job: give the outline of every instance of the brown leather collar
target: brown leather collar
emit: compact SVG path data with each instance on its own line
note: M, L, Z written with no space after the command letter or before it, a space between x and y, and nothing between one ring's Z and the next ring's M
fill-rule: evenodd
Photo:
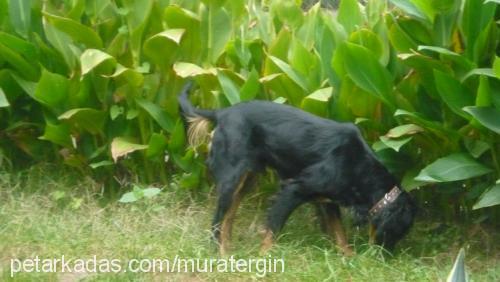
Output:
M402 192L400 188L398 186L394 186L389 192L385 194L383 198L378 201L369 211L370 218L371 217L372 217L389 204L395 201L401 193Z

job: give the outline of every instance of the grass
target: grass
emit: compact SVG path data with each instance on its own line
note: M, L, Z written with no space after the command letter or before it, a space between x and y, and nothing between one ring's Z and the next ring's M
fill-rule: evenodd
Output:
M15 258L53 258L90 259L95 255L97 259L164 258L218 258L216 249L209 239L209 227L214 207L213 195L182 190L164 191L156 197L131 204L123 204L113 200L106 204L99 195L100 186L92 181L52 167L43 166L18 174L0 173L0 280L17 281L241 281L261 279L254 273L64 273L18 273L10 278L10 259ZM350 229L349 234L357 253L353 258L346 258L337 251L334 244L319 231L312 208L306 205L293 214L277 244L269 256L273 258L283 258L285 262L285 273L266 274L265 280L278 281L444 281L460 248L466 247L466 264L472 281L500 281L500 249L498 232L479 225L466 227L454 224L445 225L427 220L420 219L407 238L402 241L393 256L367 244L365 230ZM237 258L259 258L260 230L268 200L262 193L255 193L246 198L238 214L232 241L232 254Z

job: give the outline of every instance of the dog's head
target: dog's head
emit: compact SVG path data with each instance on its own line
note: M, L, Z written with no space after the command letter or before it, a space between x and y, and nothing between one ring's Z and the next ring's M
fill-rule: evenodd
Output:
M390 203L381 210L372 218L371 223L375 229L374 238L375 243L384 247L389 250L393 249L396 243L406 235L413 224L415 216L417 212L417 208L416 204L412 198L408 193L403 191L394 202Z

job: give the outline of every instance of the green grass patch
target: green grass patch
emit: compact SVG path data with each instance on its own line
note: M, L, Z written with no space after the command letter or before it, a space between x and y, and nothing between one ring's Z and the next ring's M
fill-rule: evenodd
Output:
M67 259L118 259L124 262L130 259L157 258L219 258L216 248L210 240L210 226L215 200L212 194L195 194L191 191L183 190L164 189L159 195L150 199L143 199L131 204L120 203L116 200L105 202L100 194L101 188L99 184L53 167L43 166L18 174L0 173L0 280L17 281L210 281L243 281L259 279L256 273L98 273L18 273L10 277L10 259L15 258L61 258L62 254ZM326 279L336 281L444 281L461 246L466 247L466 264L472 281L500 281L500 250L498 233L484 226L476 225L466 227L458 224L444 224L426 219L420 219L407 238L400 243L395 253L391 255L378 248L366 244L366 229L349 228L349 239L355 246L357 254L351 258L344 257L330 240L319 231L312 206L305 205L293 214L274 249L266 258L285 259L285 273L268 273L264 279L274 281L320 281ZM265 193L256 191L245 199L235 222L232 244L232 253L235 258L259 258L260 233L269 199Z

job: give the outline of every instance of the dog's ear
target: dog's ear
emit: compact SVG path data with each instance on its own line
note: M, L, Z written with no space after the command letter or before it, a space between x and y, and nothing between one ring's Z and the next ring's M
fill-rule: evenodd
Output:
M407 192L403 192L399 195L398 199L381 210L374 218L372 222L376 227L376 243L383 246L388 250L392 250L397 242L403 238L408 232L413 224L417 210L417 206L411 196Z

